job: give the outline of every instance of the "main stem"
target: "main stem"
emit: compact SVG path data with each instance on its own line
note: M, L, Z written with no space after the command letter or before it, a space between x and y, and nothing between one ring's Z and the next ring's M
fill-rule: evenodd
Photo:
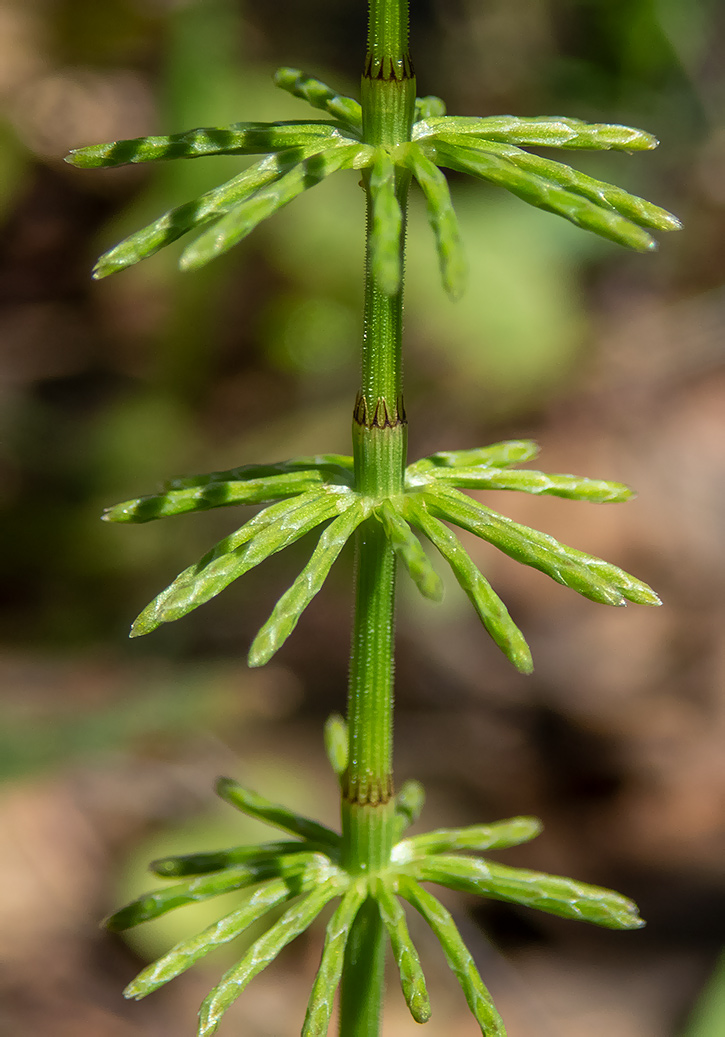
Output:
M356 535L355 606L348 696L349 764L342 785L343 862L350 871L365 874L387 866L392 848L394 817L392 766L395 556L378 520L368 519ZM367 235L361 389L354 410L353 437L356 489L375 502L402 493L406 453L406 423L402 392L402 288L391 297L382 291L373 277L370 250L372 202L367 181ZM362 84L363 132L365 143L390 148L410 140L415 98L415 83L408 51L408 0L370 0L368 50ZM379 1037L384 989L384 928L375 902L369 899L362 907L353 926L346 953L341 987L340 1037ZM395 190L404 216L399 244L402 266L409 177L399 172Z

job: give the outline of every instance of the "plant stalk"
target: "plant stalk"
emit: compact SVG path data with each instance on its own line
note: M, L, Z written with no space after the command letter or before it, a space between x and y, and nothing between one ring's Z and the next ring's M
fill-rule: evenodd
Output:
M392 848L394 814L392 769L395 555L380 523L371 518L357 531L355 562L355 607L348 695L349 765L342 782L343 864L362 875L387 866ZM388 296L375 281L371 260L372 200L367 179L367 234L361 384L353 416L353 447L356 488L375 502L402 494L406 452L406 422L402 392L402 288ZM415 83L408 51L408 0L370 0L368 51L362 83L363 135L366 143L390 148L410 140L414 109ZM379 1037L384 989L384 929L376 903L369 899L361 908L352 929L342 973L339 1037ZM402 269L409 176L397 174L396 193L403 215L399 244Z

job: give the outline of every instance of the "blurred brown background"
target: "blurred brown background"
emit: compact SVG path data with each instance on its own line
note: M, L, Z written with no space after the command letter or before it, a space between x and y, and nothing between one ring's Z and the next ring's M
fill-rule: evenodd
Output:
M356 389L361 294L362 198L353 173L331 179L277 216L225 259L195 275L179 275L172 250L113 279L93 284L88 273L98 252L167 207L233 175L242 163L227 159L109 172L76 172L60 160L67 148L96 141L242 120L304 117L305 107L270 85L277 64L298 65L355 94L364 30L363 3L210 0L0 0L0 326L2 415L0 501L3 541L0 770L0 1036L113 1037L191 1034L197 1004L233 950L139 1005L123 1003L119 991L148 957L222 912L204 906L121 939L98 930L98 918L151 884L144 865L154 855L245 842L261 832L213 801L212 778L225 773L334 823L337 796L321 750L321 722L344 702L350 604L350 558L343 559L272 666L248 672L243 659L251 638L310 550L306 543L269 561L195 615L138 642L125 639L130 619L181 569L239 521L227 510L134 528L100 524L102 507L152 489L164 478L308 452L348 451L349 416ZM456 585L433 607L400 584L396 775L427 784L426 827L537 813L546 834L501 859L616 887L637 899L649 924L641 933L610 933L502 905L448 898L514 1037L710 1037L725 1033L725 995L709 984L725 934L725 544L725 291L724 7L716 0L428 0L411 5L419 93L441 93L455 113L563 114L644 126L663 141L654 155L572 154L573 164L675 210L686 226L653 256L632 255L486 186L456 179L453 188L472 271L469 293L455 307L443 296L420 198L412 205L406 321L411 455L530 436L542 443L542 468L624 480L640 491L633 503L609 507L492 493L493 507L634 571L662 593L664 608L612 610L592 604L475 542L469 545L531 641L537 672L519 677L486 638ZM298 1032L320 944L315 932L297 941L245 994L219 1033L277 1037ZM434 1005L429 1037L477 1032L439 950L419 932ZM391 981L386 1037L418 1033Z

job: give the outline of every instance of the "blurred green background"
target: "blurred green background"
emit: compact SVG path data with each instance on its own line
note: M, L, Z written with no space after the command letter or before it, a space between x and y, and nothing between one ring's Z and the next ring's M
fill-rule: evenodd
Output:
M350 557L344 558L280 655L262 672L243 663L249 641L310 550L306 543L270 560L205 608L145 639L127 642L129 621L179 571L239 522L228 510L133 528L99 523L102 507L153 489L165 478L309 452L347 451L360 330L363 200L355 173L334 177L276 216L229 256L193 276L177 273L173 249L115 278L93 284L89 271L97 254L159 211L231 176L245 160L215 159L150 168L80 173L61 162L65 150L85 143L236 121L303 117L308 108L270 85L276 65L298 65L355 95L366 27L364 3L207 0L0 0L0 518L3 542L0 765L0 1034L66 1037L187 1034L210 977L200 970L138 1006L123 1003L119 991L148 956L210 917L203 908L122 940L99 931L96 920L146 885L145 862L156 855L256 839L260 831L212 801L211 782L221 772L334 823L337 794L321 755L322 719L344 703L350 610ZM411 4L419 93L442 94L455 114L558 114L641 125L663 141L654 155L572 154L573 164L674 210L686 225L653 256L632 255L486 186L451 178L471 269L469 293L455 306L442 293L420 197L412 202L406 295L407 404L411 456L531 435L543 445L542 468L628 481L641 496L618 508L490 494L493 507L631 569L661 591L664 608L607 611L476 544L470 546L530 639L537 669L531 679L518 676L494 650L455 585L435 607L400 586L396 773L423 780L428 790L427 827L537 812L547 830L533 845L508 852L505 860L616 887L638 899L649 927L637 935L602 932L500 905L449 899L514 1037L715 1037L725 1031L719 950L725 941L725 495L725 117L725 8L715 0L427 0ZM313 931L254 982L219 1033L274 1037L298 1032L320 945ZM435 1002L429 1037L475 1033L453 980L420 933ZM392 984L385 1034L418 1033Z

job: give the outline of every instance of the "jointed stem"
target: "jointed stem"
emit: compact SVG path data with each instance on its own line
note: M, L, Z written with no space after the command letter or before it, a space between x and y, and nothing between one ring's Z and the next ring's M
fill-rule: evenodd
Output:
M359 808L369 805L374 808L388 803L392 792L393 619L395 580L395 558L382 526L376 519L369 519L358 532L356 547L356 594L350 677L348 716L350 735L350 750L345 795L348 804Z
M343 859L346 867L361 874L386 866L390 856L393 823L392 740L395 556L381 524L371 519L358 530L356 546L356 602L349 684L348 717L350 746L348 770L343 782ZM376 280L371 262L372 198L367 179L368 231L361 389L354 413L353 436L356 489L376 501L402 493L406 443L401 370L402 286L390 296ZM370 0L369 47L362 86L363 132L366 143L389 147L410 140L416 86L407 50L408 20L407 0ZM340 1037L378 1037L384 986L383 928L377 904L369 899L362 907L353 926L342 978L340 1013ZM408 181L406 174L396 173L395 193L403 215L398 245L402 266Z

